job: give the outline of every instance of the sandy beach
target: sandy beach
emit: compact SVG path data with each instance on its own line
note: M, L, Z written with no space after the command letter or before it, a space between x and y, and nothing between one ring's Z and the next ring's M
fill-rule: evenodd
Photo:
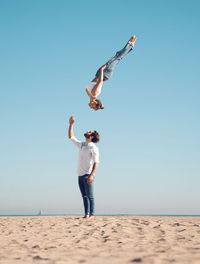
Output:
M79 216L37 216L33 217L0 217L0 263L5 264L12 263L37 263L62 264L67 263L72 264L79 263L102 264L149 263L162 264L167 263L196 264L200 264L200 217L137 216L96 216L90 219L84 219Z

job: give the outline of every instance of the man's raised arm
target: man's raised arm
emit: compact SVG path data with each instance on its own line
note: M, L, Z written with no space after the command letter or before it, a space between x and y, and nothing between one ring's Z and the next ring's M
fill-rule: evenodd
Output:
M73 127L73 123L74 125L75 120L74 116L71 116L69 120L69 124L68 135L69 139L74 136Z
M73 127L75 120L74 116L71 116L69 120L69 124L68 135L69 139L71 140L73 144L79 148L81 148L82 143L80 142L82 141L80 141L74 137Z

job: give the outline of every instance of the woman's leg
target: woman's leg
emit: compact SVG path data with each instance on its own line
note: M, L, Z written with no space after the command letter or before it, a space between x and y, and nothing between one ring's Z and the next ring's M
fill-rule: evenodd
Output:
M88 177L88 175L85 175L83 176L79 176L78 181L79 186L80 190L83 200L85 214L86 215L84 216L89 215L89 200L87 196L86 191L85 185L86 179L85 181L86 176Z
M122 59L133 49L132 45L131 45L128 43L127 43L124 48L117 52L116 53L106 64L108 64L108 66L104 71L104 81L105 81L111 78L112 77L113 71L115 67L119 62ZM98 70L96 74L96 78L97 77L100 75L100 71Z

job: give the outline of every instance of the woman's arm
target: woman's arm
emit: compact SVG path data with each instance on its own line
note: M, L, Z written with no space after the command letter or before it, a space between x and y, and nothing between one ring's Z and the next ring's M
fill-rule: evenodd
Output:
M92 95L96 98L96 97L99 93L99 89L100 89L103 83L103 81L98 81L96 85L94 87L91 92Z
M96 97L91 94L87 89L86 87L86 92L90 99L91 100L95 99Z
M103 82L104 69L105 69L109 66L106 64L104 65L100 68L100 72L99 81L102 82Z
M104 65L100 68L100 75L98 80L97 83L92 90L92 94L93 96L97 96L98 93L99 95L99 90L103 83L104 72L104 68L105 69L109 66L106 64Z

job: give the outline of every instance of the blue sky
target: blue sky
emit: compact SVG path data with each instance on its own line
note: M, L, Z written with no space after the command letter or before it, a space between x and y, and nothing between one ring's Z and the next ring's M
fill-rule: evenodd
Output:
M166 1L128 1L61 1L24 1L9 1L1 0L0 5L0 61L0 129L1 133L0 142L1 167L0 172L1 181L0 194L0 214L26 214L37 213L41 207L45 213L55 213L78 214L83 212L83 206L77 183L76 169L77 165L78 151L67 138L68 120L71 115L75 115L76 121L74 130L77 138L84 140L83 133L91 129L98 130L102 138L99 144L100 154L100 166L96 175L95 182L96 213L103 214L125 213L140 214L199 214L200 156L200 145L199 141L200 127L199 121L200 53L199 19L200 5L199 1L170 0ZM133 33L138 38L134 49L116 68L112 79L105 83L102 89L101 99L105 107L102 111L95 112L89 109L84 87L93 77L97 69L109 59L115 52L123 47Z

